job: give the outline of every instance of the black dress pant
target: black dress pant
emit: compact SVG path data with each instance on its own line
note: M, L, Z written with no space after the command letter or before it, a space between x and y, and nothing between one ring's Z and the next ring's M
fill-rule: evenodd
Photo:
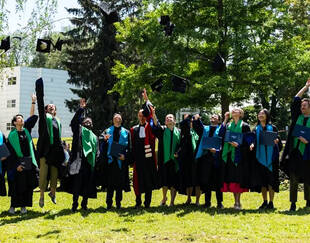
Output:
M220 189L215 191L216 193L216 197L218 205L220 203L222 203L223 199L223 194ZM207 190L205 194L205 203L207 204L211 202L211 190Z
M152 191L147 191L149 192L145 192L145 199L144 203L145 207L149 207L151 203L152 195ZM141 194L137 195L136 196L136 205L139 206L142 204Z
M116 197L115 199L117 207L118 205L120 206L122 199L122 189L116 189L116 190L111 188L107 188L107 193L106 202L107 206L112 206L113 200L114 191L116 191Z
M77 208L78 206L79 193L75 193L74 195L73 193L73 202L72 206L73 208ZM82 202L81 203L81 207L83 208L87 208L88 198L89 197L83 196Z

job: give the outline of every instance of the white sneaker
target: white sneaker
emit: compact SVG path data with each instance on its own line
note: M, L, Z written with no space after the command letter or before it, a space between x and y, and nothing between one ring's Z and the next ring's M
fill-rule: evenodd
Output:
M26 207L21 207L21 214L26 214L27 212L27 211Z
M11 214L15 214L15 208L14 207L10 207L9 211L7 211Z

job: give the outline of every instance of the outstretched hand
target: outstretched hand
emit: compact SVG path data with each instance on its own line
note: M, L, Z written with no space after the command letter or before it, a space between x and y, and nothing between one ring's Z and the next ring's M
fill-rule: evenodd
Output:
M147 101L148 101L148 98L146 89L144 87L142 94L144 100Z
M35 103L37 99L37 96L34 94L31 95L32 103Z

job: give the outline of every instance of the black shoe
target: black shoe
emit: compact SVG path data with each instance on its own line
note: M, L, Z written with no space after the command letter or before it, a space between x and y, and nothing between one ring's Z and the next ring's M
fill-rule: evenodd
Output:
M107 204L107 208L108 210L112 208L112 204Z
M81 208L86 211L88 210L88 209L87 205L82 205Z
M306 208L310 208L310 200L307 200L306 204Z
M295 203L291 203L291 206L289 211L294 212L296 211L296 204Z
M264 203L259 207L259 210L263 210L268 208L268 204L267 201L262 202Z
M141 204L136 204L134 208L137 209L139 209L141 206Z
M117 209L120 209L121 207L121 203L117 203L116 205Z
M150 208L150 204L144 204L145 209L146 208Z
M267 209L269 209L273 210L274 209L274 205L272 201L270 201L267 207Z
M223 209L224 207L222 203L218 203L217 205L217 209Z
M77 210L77 207L76 206L72 206L71 212L72 211L74 214Z
M211 202L206 202L204 206L206 208L210 208L211 206Z

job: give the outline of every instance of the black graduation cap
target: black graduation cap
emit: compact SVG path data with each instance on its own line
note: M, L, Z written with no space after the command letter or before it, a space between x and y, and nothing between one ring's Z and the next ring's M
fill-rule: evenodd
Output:
M167 36L171 36L173 32L175 26L176 25L173 24L165 26L164 31L165 31L165 35Z
M1 40L0 49L4 50L5 52L9 50L10 48L10 36L7 36L5 39Z
M212 64L212 68L213 72L223 72L225 70L226 66L225 62L221 55L218 52L217 54L213 60L211 64Z
M163 82L162 78L161 78L157 80L153 83L151 85L152 90L155 91L160 92L163 87Z
M160 21L160 25L170 25L170 17L167 15L163 15L165 16L161 16Z
M184 93L186 92L187 80L185 79L174 75L171 80L173 85L172 90L176 92Z
M49 53L51 51L51 47L52 43L51 40L42 39L38 39L37 42L36 51L45 53Z
M104 1L103 1L98 5L103 14L105 15L107 23L110 24L112 24L119 21L119 17L117 11L115 9L111 8L110 4Z
M59 37L56 43L54 43L56 44L52 46L57 50L61 51L62 47L62 46L64 43L64 41L59 38L61 37Z

